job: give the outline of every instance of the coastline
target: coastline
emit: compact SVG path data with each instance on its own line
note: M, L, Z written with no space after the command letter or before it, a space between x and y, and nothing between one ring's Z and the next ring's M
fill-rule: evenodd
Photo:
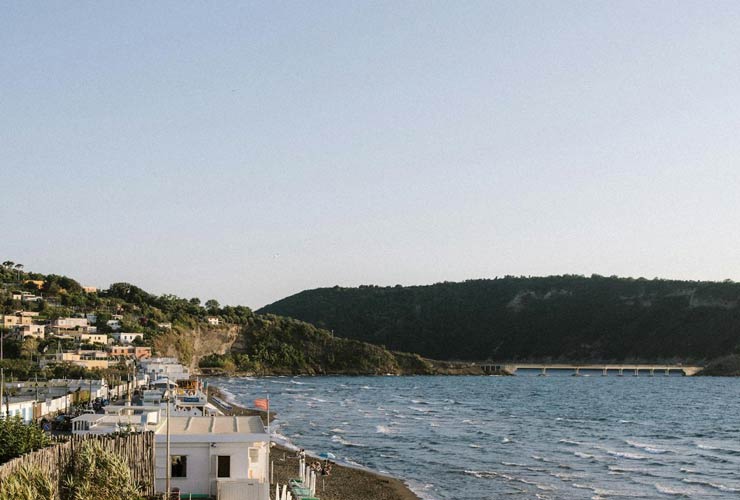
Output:
M402 480L389 475L385 475L363 468L333 462L332 474L328 476L320 476L317 481L316 495L323 500L422 500ZM271 460L273 464L274 482L281 484L287 484L288 480L297 476L298 470L298 461L295 451L283 445L275 445L272 449ZM260 416L266 424L267 413L260 410L245 408L237 404L217 386L208 386L208 398L210 402L226 415L237 415ZM233 408L228 409L213 400L214 396L228 402ZM274 420L275 414L270 412L270 421ZM317 457L306 455L312 459L321 460ZM271 493L275 490L272 484Z

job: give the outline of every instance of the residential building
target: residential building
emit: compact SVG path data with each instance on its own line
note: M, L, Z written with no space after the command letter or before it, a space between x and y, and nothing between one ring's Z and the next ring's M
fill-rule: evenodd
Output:
M209 325L212 325L216 326L220 324L220 318L216 317L207 317L207 321Z
M18 327L18 336L22 339L28 338L28 337L40 339L40 338L44 338L46 330L46 326L41 324L29 324Z
M85 293L96 293L98 292L98 288L93 286L83 286L82 288Z
M12 328L24 325L28 325L32 324L33 317L16 312L17 313L10 314L0 315L0 326L7 328Z
M121 329L121 324L119 319L111 319L106 322L106 325L113 330L116 331Z
M142 359L140 363L140 372L146 374L152 382L161 379L168 378L172 381L183 380L188 380L191 376L188 368L180 364L176 358L158 357L159 358Z
M259 417L233 416L181 416L169 418L169 427L165 421L158 426L155 435L155 490L161 492L165 491L168 468L170 473L171 488L179 490L181 496L195 495L223 498L240 498L259 500L269 500L269 476L268 471L269 449L269 438ZM168 426L170 441L170 457L167 456L166 443Z
M52 328L59 329L69 330L78 329L85 329L89 328L90 324L86 317L67 317L63 318L59 318L55 319L52 323Z
M143 334L138 332L112 332L111 337L121 344L126 345L130 344L137 338L143 341Z
M108 347L110 357L123 357L139 359L143 359L150 358L152 351L151 347L129 346L115 346L113 345Z
M38 296L33 294L29 292L22 292L22 294L21 301L27 303L34 302L38 302L43 300L43 297L39 295Z
M77 339L81 343L98 344L102 344L107 345L108 341L108 337L107 334L90 333L77 331L72 331L67 333L73 338Z

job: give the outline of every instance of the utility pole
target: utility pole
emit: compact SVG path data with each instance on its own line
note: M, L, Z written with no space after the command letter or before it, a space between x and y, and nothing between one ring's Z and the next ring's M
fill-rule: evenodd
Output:
M170 384L169 377L167 377L167 388L166 411L166 462L165 460L166 468L166 486L167 500L171 500L171 469L172 465L171 460L170 437Z
M2 404L4 393L4 368L0 368L0 416L3 416L1 408L2 408Z

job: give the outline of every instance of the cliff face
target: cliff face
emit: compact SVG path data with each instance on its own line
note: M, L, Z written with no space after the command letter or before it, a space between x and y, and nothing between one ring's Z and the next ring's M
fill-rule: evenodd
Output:
M158 336L154 341L154 348L159 355L166 356L176 356L194 372L198 373L198 364L201 358L213 354L224 354L228 352L239 336L240 329L239 325L209 326L203 326L199 325L193 328L175 326L172 330Z

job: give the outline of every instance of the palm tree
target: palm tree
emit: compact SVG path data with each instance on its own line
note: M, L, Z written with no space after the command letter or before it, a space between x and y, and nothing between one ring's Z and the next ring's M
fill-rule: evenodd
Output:
M24 265L19 263L17 264L15 264L15 268L17 271L18 281L20 281L20 276L21 272L24 267Z

